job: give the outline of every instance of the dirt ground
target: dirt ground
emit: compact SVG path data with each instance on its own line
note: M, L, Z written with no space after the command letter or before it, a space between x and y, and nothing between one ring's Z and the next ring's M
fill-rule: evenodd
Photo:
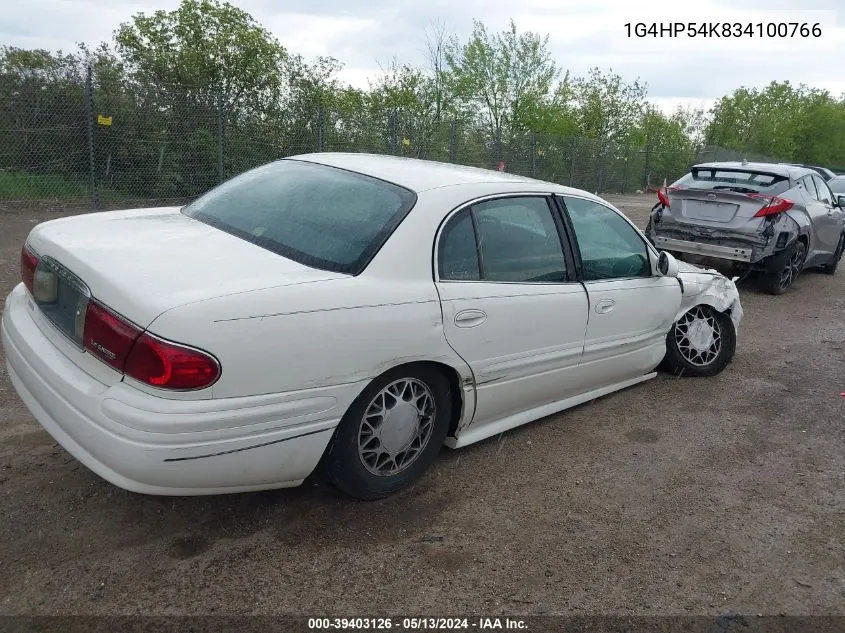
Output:
M34 422L0 367L0 614L305 614L309 615L452 614L816 614L845 614L845 384L845 269L834 277L808 271L784 297L767 296L746 282L740 285L745 313L735 360L720 376L708 380L665 376L459 451L446 451L419 485L395 498L373 503L353 502L318 481L298 489L210 498L156 498L125 492L103 481L75 461ZM36 222L60 215L39 209L0 212L0 292L4 297L19 280L19 247ZM652 195L610 198L643 227Z

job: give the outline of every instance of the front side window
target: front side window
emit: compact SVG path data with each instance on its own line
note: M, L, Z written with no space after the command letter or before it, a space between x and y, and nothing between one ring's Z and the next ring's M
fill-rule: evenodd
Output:
M837 177L827 182L828 186L834 194L841 195L845 195L845 177Z
M354 275L360 273L410 210L417 196L411 191L390 183L354 172L298 160L281 160L246 172L216 187L182 210L184 214L307 266Z
M522 283L562 283L568 280L566 263L559 233L546 198L539 197L511 197L481 202L461 211L451 218L442 231L438 247L438 267L440 280L453 280Z
M562 200L573 225L582 260L584 280L590 281L637 277L648 277L652 275L651 266L646 245L642 237L624 218L608 207L593 201L579 198L564 196Z

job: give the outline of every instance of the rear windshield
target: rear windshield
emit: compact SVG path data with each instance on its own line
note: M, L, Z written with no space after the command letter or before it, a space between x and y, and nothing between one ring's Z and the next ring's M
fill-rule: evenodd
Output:
M337 168L296 160L281 160L246 172L216 187L183 209L183 213L285 257L311 267L354 275L361 272L413 206L417 196L411 191L381 180Z
M700 169L694 169L674 184L686 188L735 191L743 193L762 193L770 195L777 195L786 191L790 188L788 177L750 170L732 170L704 168Z

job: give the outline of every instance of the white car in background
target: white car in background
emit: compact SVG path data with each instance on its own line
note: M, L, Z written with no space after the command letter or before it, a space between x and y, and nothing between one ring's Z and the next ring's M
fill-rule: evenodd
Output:
M312 154L276 161L233 178L186 207L104 212L48 221L33 228L22 251L22 281L6 299L2 337L11 381L37 421L76 458L106 480L131 491L165 495L215 494L299 485L320 463L334 484L351 495L371 500L407 487L431 465L442 445L458 448L653 377L659 363L676 374L714 376L732 360L742 308L733 281L657 253L636 227L606 201L583 191L503 173L416 160L356 154Z

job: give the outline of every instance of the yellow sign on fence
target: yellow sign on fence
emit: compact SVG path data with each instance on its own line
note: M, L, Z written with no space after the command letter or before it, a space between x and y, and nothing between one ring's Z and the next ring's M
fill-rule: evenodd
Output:
M112 124L112 116L107 117L101 114L99 114L97 119L97 123L100 125L107 126L111 126Z

